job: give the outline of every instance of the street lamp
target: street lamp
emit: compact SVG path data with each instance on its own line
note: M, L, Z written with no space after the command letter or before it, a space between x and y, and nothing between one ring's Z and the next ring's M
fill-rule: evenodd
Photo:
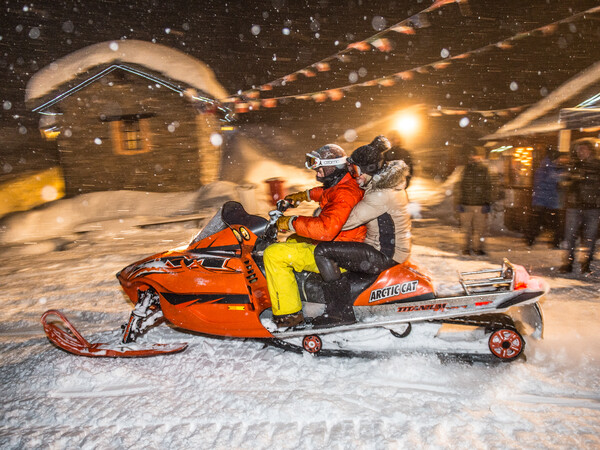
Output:
M418 132L420 125L420 121L418 116L414 112L403 111L403 112L398 113L394 121L393 127L402 137L406 138L414 136Z

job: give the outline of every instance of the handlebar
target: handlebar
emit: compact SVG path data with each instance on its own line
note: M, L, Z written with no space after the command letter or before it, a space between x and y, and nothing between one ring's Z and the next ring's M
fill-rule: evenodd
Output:
M268 213L270 218L269 225L274 225L278 218L282 216L285 211L291 207L293 207L292 203L284 199L282 199L276 202L276 209L271 211Z
M293 203L288 200L284 199L282 199L277 201L276 205L277 211L285 212L287 209L297 207Z
M287 209L295 207L292 202L282 199L277 201L276 205L276 209L269 212L269 216L270 220L265 230L265 235L274 240L278 239L277 238L277 229L275 225L277 221L283 214Z

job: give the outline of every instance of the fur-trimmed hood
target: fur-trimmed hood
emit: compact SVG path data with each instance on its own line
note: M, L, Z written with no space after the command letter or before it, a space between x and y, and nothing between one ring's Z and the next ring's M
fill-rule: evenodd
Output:
M368 187L373 190L392 189L404 189L406 186L406 178L410 170L408 165L403 160L393 160L384 164L384 165L373 177Z

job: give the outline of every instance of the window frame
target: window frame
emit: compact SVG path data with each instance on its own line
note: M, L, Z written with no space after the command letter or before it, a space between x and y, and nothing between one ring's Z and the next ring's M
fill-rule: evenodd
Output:
M114 153L118 155L135 155L147 153L152 150L150 128L148 119L153 115L149 114L136 114L134 115L126 115L109 117L103 120L110 123L111 139L113 143L112 148ZM132 148L128 143L137 142L136 148ZM135 134L135 139L128 138L128 134ZM130 123L130 126L125 127L126 122Z

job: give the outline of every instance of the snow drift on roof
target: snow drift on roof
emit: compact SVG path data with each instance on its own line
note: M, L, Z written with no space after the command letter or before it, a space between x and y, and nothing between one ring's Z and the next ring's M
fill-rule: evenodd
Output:
M549 95L538 102L511 121L502 126L494 133L482 138L484 140L489 140L534 133L541 132L555 131L562 128L558 121L558 114L548 119L554 123L551 125L545 124L538 128L533 127L529 131L528 126L537 119L543 116L554 109L559 107L585 89L591 85L598 82L600 78L600 62L597 62L567 81Z
M216 79L211 69L200 61L180 51L162 45L144 41L134 40L123 40L119 41L108 41L92 45L74 52L54 62L37 72L27 84L25 100L28 101L39 98L51 92L60 86L94 67L115 62L130 63L140 65L159 73L171 79L185 83L212 96L216 99L227 97L227 92Z

